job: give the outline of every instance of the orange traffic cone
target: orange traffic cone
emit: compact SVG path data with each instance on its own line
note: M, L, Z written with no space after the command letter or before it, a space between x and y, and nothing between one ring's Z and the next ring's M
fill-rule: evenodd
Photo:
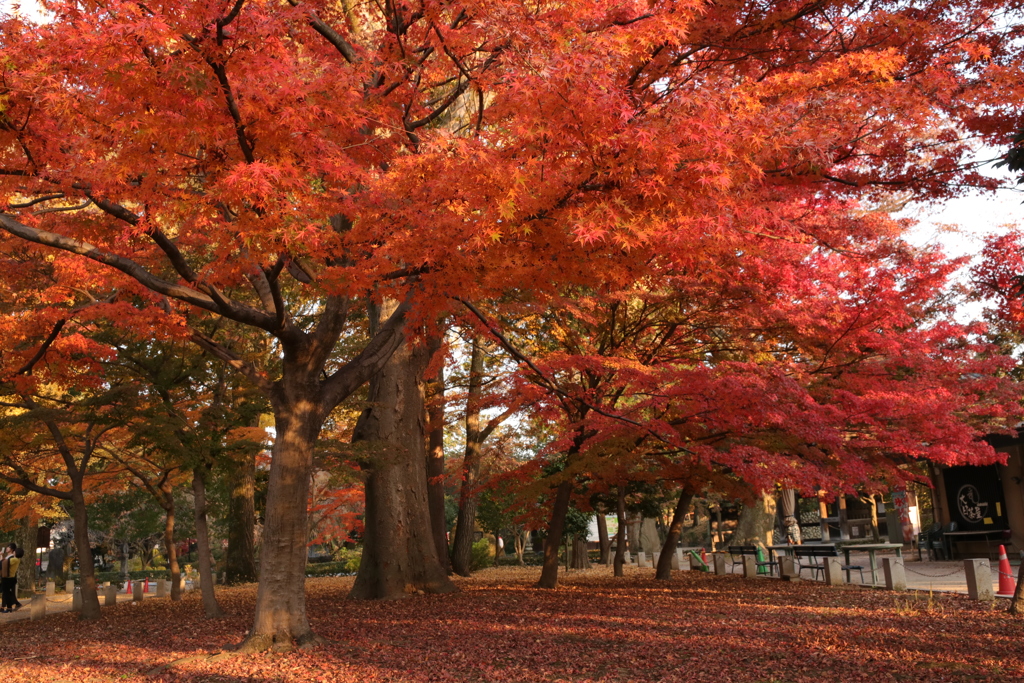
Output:
M999 574L998 593L1002 595L1014 595L1016 588L1016 582L1013 576L1011 568L1004 545L999 545L999 563L998 572Z
M706 567L708 563L707 559L707 556L704 548L702 546L700 556L701 556L701 560Z

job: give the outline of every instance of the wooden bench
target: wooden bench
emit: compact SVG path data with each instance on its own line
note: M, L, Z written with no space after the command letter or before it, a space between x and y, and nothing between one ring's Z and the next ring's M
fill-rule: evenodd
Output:
M812 570L816 579L820 571L822 581L824 577L824 567L823 558L840 557L840 550L835 545L799 545L793 547L793 553L796 559L798 567L798 575L805 569ZM863 566L850 564L848 565L841 565L841 569L847 573L847 580L849 584L851 571L856 570L860 572L861 583L864 584L863 571Z
M759 574L762 567L768 567L768 574L774 574L779 562L770 559L771 555L770 550L767 554L769 559L760 561L757 558L758 547L752 545L746 545L742 546L729 546L728 549L733 567L737 565L742 567L744 556L750 556L755 558L755 564L758 569Z

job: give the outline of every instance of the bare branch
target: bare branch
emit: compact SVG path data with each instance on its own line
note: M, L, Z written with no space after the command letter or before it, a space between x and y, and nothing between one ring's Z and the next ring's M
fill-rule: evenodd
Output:
M60 319L55 324L47 338L33 356L27 363L13 374L17 375L27 374L31 376L33 368L45 355L48 350L59 336L61 331L67 322L67 319Z
M194 330L189 339L212 355L223 361L228 365L242 374L261 390L269 394L273 387L273 383L265 376L256 369L254 365L243 360L237 355L211 338Z

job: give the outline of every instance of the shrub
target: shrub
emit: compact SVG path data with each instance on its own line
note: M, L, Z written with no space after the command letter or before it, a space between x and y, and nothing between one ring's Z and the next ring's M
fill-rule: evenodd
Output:
M471 571L479 570L492 565L493 561L492 547L489 539L486 536L473 544L470 566Z

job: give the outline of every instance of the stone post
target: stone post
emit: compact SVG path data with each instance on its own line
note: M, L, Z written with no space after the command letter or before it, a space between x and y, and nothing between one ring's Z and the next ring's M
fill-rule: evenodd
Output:
M883 559L883 568L885 583L887 590L898 591L906 591L907 585L903 558L893 558L887 557Z
M727 573L726 558L720 554L713 554L713 561L714 571L716 575L724 575Z
M47 598L45 594L34 594L30 604L30 620L33 621L43 618L46 612L46 600Z
M80 588L73 588L72 593L72 611L81 612L83 603L82 599L81 590Z
M795 557L788 555L780 557L780 575L783 580L790 581L800 581L799 568Z
M670 556L670 566L672 570L680 571L681 567L680 556L680 552L678 549Z
M143 580L137 580L132 583L133 595L133 601L138 602L143 600Z
M650 566L648 563L645 552L639 550L638 555L638 568L646 568Z
M748 555L743 555L743 574L745 578L756 578L757 576L756 558Z
M105 586L103 591L104 595L104 605L109 606L116 605L117 599L117 587L108 585Z
M655 552L651 555L653 555L653 562L652 566L655 567L658 565L660 556L660 552Z
M75 587L74 580L68 579L65 585L65 593L72 593Z
M839 586L845 583L842 571L840 558L836 557L825 557L823 565L824 567L824 579L826 585Z
M632 561L629 550L625 550L623 555L624 559L624 564L630 564L633 562Z
M966 559L964 563L967 585L968 595L970 599L982 601L990 601L994 599L989 559Z
M163 579L157 579L156 588L156 598L163 598L167 597L167 581Z
M46 584L45 596L55 596L55 581L47 581Z

